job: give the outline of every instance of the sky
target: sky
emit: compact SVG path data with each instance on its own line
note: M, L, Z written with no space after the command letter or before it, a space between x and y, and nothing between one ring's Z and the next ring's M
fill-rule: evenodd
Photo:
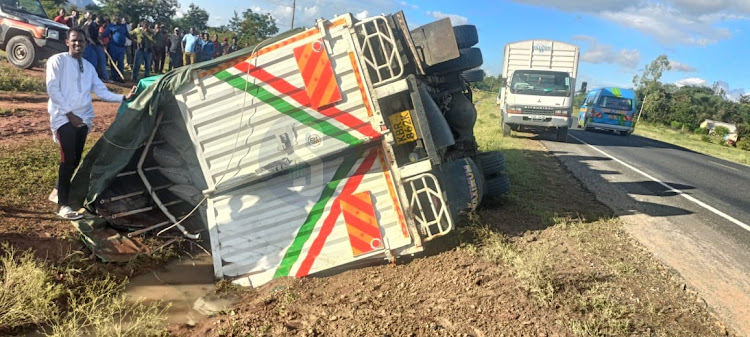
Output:
M453 25L472 24L477 26L484 62L483 69L493 76L501 73L504 44L529 39L550 39L576 44L581 48L578 82L587 81L590 87L607 86L632 87L633 76L642 73L644 67L661 54L667 54L673 68L662 76L662 82L680 85L712 85L717 82L734 100L744 93L750 93L750 71L747 61L750 57L750 0L471 0L465 1L445 0L296 0L294 26L312 26L317 18L330 18L347 12L362 17L405 11L409 27L413 28L449 16ZM290 28L293 0L263 0L259 1L225 0L180 0L183 12L191 2L210 12L209 26L225 24L235 11L241 12L248 8L261 13L270 13L276 20L281 32Z

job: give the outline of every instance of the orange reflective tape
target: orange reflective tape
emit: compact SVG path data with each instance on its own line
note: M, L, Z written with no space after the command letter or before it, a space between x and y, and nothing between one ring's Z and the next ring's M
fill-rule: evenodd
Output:
M369 117L373 116L372 108L368 100L365 87L362 78L355 56L353 52L349 52L350 59L352 66L361 95Z
M378 157L380 161L387 184L392 201L397 214L404 238L408 238L409 236L408 230L406 226L406 222L394 187L393 181L387 166L382 150L378 150Z
M384 247L373 204L372 197L369 191L365 191L359 193L341 196L339 200L341 209L347 229L349 237L353 255L357 256L377 250L383 249Z
M330 105L339 101L343 98L338 86L337 80L329 57L322 39L319 39L295 48L294 53L300 73L303 79L308 96L310 100L311 107L317 110L321 107Z

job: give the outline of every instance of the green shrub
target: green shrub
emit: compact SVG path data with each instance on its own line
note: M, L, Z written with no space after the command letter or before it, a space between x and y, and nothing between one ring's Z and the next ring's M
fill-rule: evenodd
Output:
M26 75L23 71L7 63L0 62L0 91L29 92L42 92L46 91L46 85L42 79Z
M707 135L703 135L701 138L701 139L703 142L712 143L712 139L711 137Z
M750 137L746 137L738 140L737 144L736 142L736 147L741 149L743 150L750 151Z
M722 137L723 137L731 132L729 130L727 127L721 126L716 126L714 129L714 133L719 136Z
M708 129L701 127L697 128L696 128L692 131L696 134L703 135L707 135L708 133Z
M682 128L683 123L677 121L673 121L670 123L670 127L673 129L677 130L681 128Z

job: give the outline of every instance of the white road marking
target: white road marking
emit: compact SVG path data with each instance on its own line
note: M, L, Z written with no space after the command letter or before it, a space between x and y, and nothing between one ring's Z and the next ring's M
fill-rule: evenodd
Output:
M670 191L673 192L719 216L735 224L748 231L750 231L750 226L715 208L689 195L682 191L677 189L638 169L627 163L584 141L579 138L569 134L568 136L575 139L602 154L606 156L639 174L653 181L658 183L666 188Z
M738 171L740 171L739 169L725 165L722 164L717 162L711 161L709 160L710 163L720 166L730 169Z

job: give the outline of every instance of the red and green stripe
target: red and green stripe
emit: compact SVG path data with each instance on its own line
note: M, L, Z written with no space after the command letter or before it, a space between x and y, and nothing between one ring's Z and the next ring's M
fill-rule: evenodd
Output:
M218 79L225 82L235 88L242 90L269 105L279 112L288 116L307 126L312 128L330 137L334 138L347 144L353 146L363 143L364 141L351 135L332 124L323 120L318 119L301 109L294 106L287 102L282 98L271 93L260 86L246 81L242 77L246 74L233 74L225 70L220 72L215 75Z
M344 158L343 163L339 166L332 179L324 188L319 199L313 206L291 245L286 252L273 277L279 277L288 276L291 269L298 259L305 244L310 237L314 229L316 224L322 216L328 203L333 196L340 182L347 177L349 173L359 158L359 155L351 155Z

